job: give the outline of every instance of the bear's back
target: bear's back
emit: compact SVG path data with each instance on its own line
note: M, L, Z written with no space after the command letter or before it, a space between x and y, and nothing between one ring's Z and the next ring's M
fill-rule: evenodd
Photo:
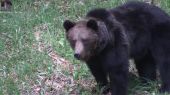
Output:
M156 24L163 23L167 21L170 21L170 18L168 14L158 7L154 5L151 5L143 2L131 1L133 2L129 2L123 5L117 7L110 10L113 15L115 16L118 21L137 21L137 22L144 21L150 25ZM128 23L130 22L126 22Z

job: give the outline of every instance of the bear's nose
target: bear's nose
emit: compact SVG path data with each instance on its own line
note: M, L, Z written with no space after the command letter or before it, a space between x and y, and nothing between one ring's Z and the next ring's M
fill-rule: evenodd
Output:
M80 54L76 53L75 52L74 57L79 60L80 58Z

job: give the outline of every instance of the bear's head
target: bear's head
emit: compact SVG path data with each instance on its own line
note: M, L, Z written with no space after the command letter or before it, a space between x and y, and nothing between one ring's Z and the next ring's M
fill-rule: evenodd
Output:
M98 40L99 42L99 37L98 32L97 34L99 28L98 27L97 21L93 20L94 19L91 19L87 20L82 20L77 22L73 22L68 20L65 21L63 25L65 29L66 33L66 37L70 44L70 45L74 51L74 57L80 60L82 60L87 61L90 57L94 55L95 51L96 47L97 49Z
M66 37L70 44L70 45L74 51L74 57L80 60L87 61L91 58L95 56L96 55L100 54L108 44L113 44L114 37L113 37L112 33L108 31L106 24L102 21L98 19L92 18L85 18L85 19L75 22L73 22L69 20L64 21L63 25L65 29L66 33Z

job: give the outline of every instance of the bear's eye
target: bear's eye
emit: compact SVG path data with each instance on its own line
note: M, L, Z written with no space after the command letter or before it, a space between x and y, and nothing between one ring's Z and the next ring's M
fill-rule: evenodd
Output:
M71 47L74 48L75 47L75 43L70 43Z
M70 44L73 49L75 46L76 40L69 39Z
M89 40L87 39L82 39L82 42L86 44L86 42L87 44Z

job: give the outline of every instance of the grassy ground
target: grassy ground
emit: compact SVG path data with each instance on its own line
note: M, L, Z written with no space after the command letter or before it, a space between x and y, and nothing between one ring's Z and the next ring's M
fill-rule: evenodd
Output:
M71 19L76 20L80 18L85 15L87 11L94 8L99 7L111 8L115 6L125 2L125 0L13 0L13 7L11 11L7 12L1 11L0 14L0 95L71 95L99 95L99 92L95 92L92 90L96 84L93 78L89 72L86 66L80 62L74 59L72 55L72 51L69 46L65 38L63 29L62 24L65 19ZM160 82L151 82L149 86L141 85L137 78L131 78L130 81L129 95L159 95L157 90ZM170 13L170 0L157 0L156 4L161 7L169 13Z

